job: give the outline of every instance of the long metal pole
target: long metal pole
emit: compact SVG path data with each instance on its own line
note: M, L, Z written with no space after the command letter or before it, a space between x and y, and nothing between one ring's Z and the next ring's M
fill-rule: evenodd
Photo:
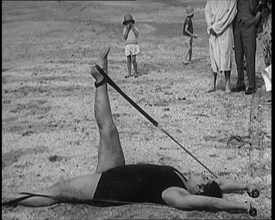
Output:
M133 106L144 116L155 126L157 127L164 133L169 137L184 150L198 162L208 171L215 177L217 178L219 177L215 174L200 161L190 152L185 148L176 140L166 131L161 127L160 127L158 122L155 120L149 115L140 107L127 95L119 88L116 84L104 71L99 65L95 65L95 66L99 72L103 75L108 84L110 85L120 94Z

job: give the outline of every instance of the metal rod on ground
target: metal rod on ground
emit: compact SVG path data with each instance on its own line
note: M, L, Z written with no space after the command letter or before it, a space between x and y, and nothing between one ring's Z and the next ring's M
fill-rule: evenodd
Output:
M62 196L49 195L32 193L24 192L18 193L26 196L24 196L7 202L2 202L2 206L9 207L16 207L18 203L19 202L23 201L32 197L42 197L47 198L58 201L60 203L82 204L93 205L102 207L106 206L115 205L138 204L138 202L121 201L117 200L97 199L84 199L70 198ZM163 209L164 207L159 204L145 203L142 205L145 205L156 208L160 208ZM167 204L167 205L166 209L172 207L172 206Z
M209 169L200 161L190 152L186 149L176 140L172 137L169 133L159 126L157 127L162 131L168 136L183 149L191 156L199 163L207 170L216 178L218 178L218 176L216 175Z
M215 177L218 178L218 176L216 175L209 169L200 161L177 141L172 137L169 133L159 126L159 123L155 120L149 115L140 107L128 96L122 91L104 71L100 66L96 65L95 66L99 72L103 75L108 84L111 86L120 94L132 105L144 116L155 126L157 127L169 137L184 150L198 162L208 171Z

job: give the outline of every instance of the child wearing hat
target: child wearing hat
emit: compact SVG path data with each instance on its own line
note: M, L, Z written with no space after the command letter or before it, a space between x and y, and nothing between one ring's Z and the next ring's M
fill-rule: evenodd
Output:
M187 16L184 22L183 29L184 42L187 49L184 61L182 61L186 64L188 64L191 62L192 54L192 44L193 38L196 38L197 36L197 35L193 33L193 26L192 19L194 15L194 8L191 6L187 6L186 11L186 16Z
M134 25L135 22L132 16L133 15L127 14L124 17L123 25L125 26L123 30L123 37L125 41L125 54L127 58L127 61L128 75L125 76L125 78L132 76L131 73L131 62L133 65L134 71L134 75L136 78L138 74L137 69L136 55L139 54L140 50L138 43L139 32L137 28Z

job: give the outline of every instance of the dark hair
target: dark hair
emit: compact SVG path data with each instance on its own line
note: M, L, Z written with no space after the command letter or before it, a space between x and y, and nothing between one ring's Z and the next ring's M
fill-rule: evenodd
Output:
M217 183L218 182L213 181L212 182L208 182L205 186L204 184L204 191L202 195L205 196L215 197L218 198L222 198L222 191L220 187Z

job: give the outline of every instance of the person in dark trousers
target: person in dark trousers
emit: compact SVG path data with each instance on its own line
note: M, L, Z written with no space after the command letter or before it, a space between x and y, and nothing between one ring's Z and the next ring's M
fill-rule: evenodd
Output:
M94 111L100 135L98 154L98 163L95 173L84 175L61 181L49 187L29 193L6 193L2 192L2 206L13 206L20 205L34 207L50 206L58 203L67 202L82 203L94 205L100 203L104 206L140 203L152 203L171 206L179 209L188 210L234 211L248 213L252 216L256 216L257 211L250 203L234 201L222 198L222 193L244 190L253 198L259 197L259 192L254 185L237 181L232 179L218 178L214 180L202 175L189 174L187 178L179 171L175 168L167 165L149 164L125 164L125 159L120 140L117 128L113 120L106 79L99 73L97 69L92 67L91 73L95 80L95 94ZM107 64L108 64L107 58L110 48L106 48L102 52L98 63L104 71L108 74Z
M255 67L256 44L257 28L260 22L261 18L261 13L259 10L259 0L237 0L237 14L235 19L233 31L234 35L234 43L235 59L237 67L237 71L238 75L236 87L233 90L233 92L237 92L244 91L246 95L252 94L256 92ZM246 61L246 68L248 79L248 88L246 89L244 78L244 56Z

